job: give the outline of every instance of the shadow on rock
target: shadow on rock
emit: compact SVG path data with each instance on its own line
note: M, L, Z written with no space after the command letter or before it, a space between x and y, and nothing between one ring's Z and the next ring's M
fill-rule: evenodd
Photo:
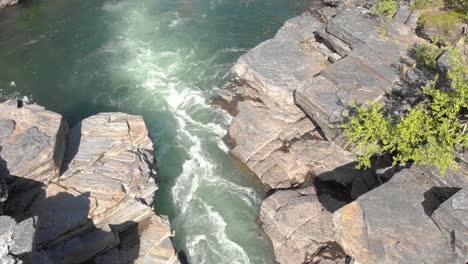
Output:
M461 189L462 188L452 187L432 187L432 188L425 192L424 195L424 201L421 203L424 209L424 212L430 217L431 217L434 211L444 202Z
M149 223L128 221L118 225L106 225L98 228L88 216L92 210L96 209L89 192L85 193L73 192L55 184L48 184L47 193L43 183L32 180L10 175L7 166L7 162L0 157L1 181L6 183L0 186L0 191L4 200L3 205L4 209L3 214L0 218L0 226L2 230L0 237L0 243L8 249L7 255L0 256L0 263L7 263L11 260L20 260L24 263L128 263L132 263L138 258L140 251L140 234L148 227ZM28 189L19 188L18 182L25 183Z

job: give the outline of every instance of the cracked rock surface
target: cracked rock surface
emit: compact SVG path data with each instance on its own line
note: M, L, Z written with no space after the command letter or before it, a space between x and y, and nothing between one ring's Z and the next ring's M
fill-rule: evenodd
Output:
M67 135L67 126L62 117L39 106L25 103L20 107L15 102L9 101L0 105L0 120L4 125L0 130L0 140L2 163L2 171L10 175L9 192L5 211L21 222L16 226L21 227L10 236L13 242L6 257L21 257L21 261L25 260L25 255L32 258L33 263L82 263L88 261L99 263L179 263L171 241L172 233L169 222L166 218L155 214L152 207L154 194L157 189L155 167L153 153L153 145L142 117L120 113L102 113L86 118L71 129L68 138L65 152L65 139ZM25 228L33 225L30 219L34 219L34 227L28 236Z
M323 263L343 263L345 255L334 253L334 256L326 256L325 252L327 248L333 246L334 242L334 238L332 228L332 214L323 207L313 186L308 188L292 190L282 190L275 193L266 199L262 204L259 216L259 220L263 229L271 239L274 249L277 263L293 264L302 263L315 263L316 260L322 258Z

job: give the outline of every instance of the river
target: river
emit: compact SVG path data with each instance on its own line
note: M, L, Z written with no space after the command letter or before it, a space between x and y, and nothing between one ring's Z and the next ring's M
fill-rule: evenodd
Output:
M156 195L155 211L169 216L173 228L176 232L174 243L178 250L183 250L191 264L274 263L270 242L263 237L255 222L265 191L256 179L242 170L230 156L222 139L232 118L225 112L211 105L214 95L230 77L230 68L238 57L262 41L272 37L285 20L305 10L308 1L298 0L29 0L22 6L0 11L0 97L26 96L49 109L63 114L72 126L85 117L99 112L118 111L143 115L154 141L158 163L159 190Z

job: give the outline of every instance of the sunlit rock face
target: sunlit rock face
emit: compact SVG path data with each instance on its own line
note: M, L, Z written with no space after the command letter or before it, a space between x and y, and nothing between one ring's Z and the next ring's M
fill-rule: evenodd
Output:
M21 1L19 0L0 0L0 8L3 8L16 5Z
M10 189L5 212L15 217L20 222L16 228L16 221L12 220L5 239L10 239L11 246L5 256L13 255L39 262L66 263L80 263L94 259L98 263L128 263L133 261L174 263L178 261L170 239L173 235L168 220L155 214L152 209L154 192L158 189L155 180L156 176L152 144L142 117L120 113L104 113L89 117L74 126L69 133L65 151L65 139L67 135L67 127L61 116L36 105L30 105L24 102L8 101L0 105L4 125L1 132L2 157L4 161L1 165ZM22 170L21 164L28 164L27 170ZM41 175L38 171L50 172ZM11 149L20 149L16 153Z

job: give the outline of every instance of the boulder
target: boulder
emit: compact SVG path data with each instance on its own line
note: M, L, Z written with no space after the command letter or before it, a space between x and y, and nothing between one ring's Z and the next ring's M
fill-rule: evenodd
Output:
M25 213L27 215L38 215L35 257L45 256L51 261L63 261L63 263L79 263L91 259L116 247L122 248L121 234L145 221L163 230L152 238L158 241L165 239L171 235L170 227L167 221L159 221L152 210L153 195L156 190L153 151L153 145L150 139L142 117L120 113L103 113L84 119L70 131L64 173L56 181L45 186ZM166 258L169 248L161 257ZM171 246L173 257L175 253Z
M389 182L361 196L355 201L336 211L333 215L333 222L336 241L343 247L344 251L359 263L454 263L455 256L443 234L429 216L431 210L439 205L437 190L431 182L423 175L412 169L406 169L394 175Z
M21 182L15 184L16 191L27 187L32 183L42 183L46 184L51 181L58 178L62 164L65 152L65 143L68 130L68 125L61 115L47 110L39 105L23 103L21 100L17 102L10 100L0 104L0 151L1 161L0 165L5 174L23 178L26 180L14 179Z
M263 202L260 210L259 219L262 228L265 232L272 242L277 263L284 264L317 263L321 258L321 253L334 246L334 240L331 220L332 214L324 208L320 202L314 187L309 187L304 189L284 190L277 191ZM340 263L344 263L343 258ZM340 259L346 256L342 255Z
M458 263L463 264L468 262L468 188L464 188L456 193L445 202L441 204L439 208L435 210L431 217L449 242L452 249L458 256Z
M23 263L22 260L29 264L31 260L30 258L34 243L35 219L33 218L28 219L17 224L15 220L9 216L0 216L0 263Z

